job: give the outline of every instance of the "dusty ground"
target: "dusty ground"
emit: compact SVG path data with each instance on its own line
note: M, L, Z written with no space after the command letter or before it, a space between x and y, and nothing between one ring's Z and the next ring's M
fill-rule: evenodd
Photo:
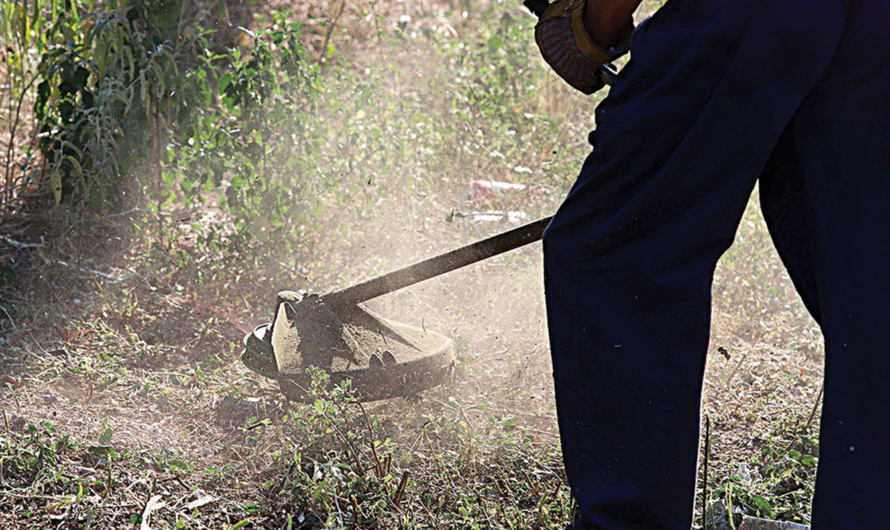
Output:
M188 502L213 497L197 519L212 528L214 518L233 524L250 517L261 526L276 525L276 516L255 517L246 507L262 495L263 474L281 475L280 452L299 451L282 421L296 406L284 403L273 382L246 370L237 360L240 339L251 326L268 320L277 285L257 277L256 271L229 278L222 270L199 286L193 271L166 260L144 260L145 250L136 245L111 257L64 254L66 266L59 265L51 250L42 259L25 250L6 250L18 262L18 310L4 337L2 372L7 384L0 399L10 430L24 439L33 424L50 441L66 435L79 448L61 468L89 485L92 495L104 495L99 485L109 472L102 448L110 443L120 460L111 467L115 482L114 509L104 506L105 521L113 527L141 510L155 494L163 497L168 521ZM429 421L459 424L451 454L459 463L474 442L484 461L514 446L504 436L520 435L531 450L544 451L538 467L561 476L543 302L540 247L535 245L368 303L379 314L443 332L454 339L459 359L453 384L414 397L370 404L367 408L394 442L415 449ZM706 380L705 410L711 421L710 472L713 490L726 485L733 474L743 478L737 489L779 488L777 495L806 492L803 483L813 478L806 470L786 466L791 451L804 449L818 426L818 414L811 417L820 390L821 336L805 314L766 243L761 225L743 227L738 244L718 271L715 289L714 330ZM362 245L368 256L393 256L392 267L505 227L424 221L401 232L415 231L408 239L430 244L412 250L398 234ZM61 496L77 492L49 489L44 500L10 486L0 515L16 525L41 524L38 513L83 522L74 509L54 507ZM99 271L125 279L110 280L82 270ZM792 512L807 502L792 498L787 508ZM361 253L353 250L346 263L362 262ZM773 484L777 471L794 471ZM404 457L402 469L411 470L410 458ZM339 271L347 283L350 268ZM108 429L114 436L101 443Z

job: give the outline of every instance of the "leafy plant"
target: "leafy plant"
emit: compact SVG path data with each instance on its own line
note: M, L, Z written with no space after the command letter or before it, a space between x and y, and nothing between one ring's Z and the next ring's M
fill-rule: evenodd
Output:
M288 249L296 218L315 200L309 174L319 157L313 148L320 140L318 131L313 128L319 96L325 89L324 81L318 78L318 65L309 58L302 42L300 24L282 21L281 28L252 38L252 50L245 54L237 47L228 55L215 54L207 47L201 58L201 65L187 75L188 88L204 103L178 124L178 135L168 144L163 176L167 188L163 193L162 205L172 204L174 200L202 204L215 195L219 206L232 214L236 221L235 237L279 243ZM208 240L216 235L211 231Z
M52 424L48 422L37 424L28 424L26 436L12 436L8 430L0 446L0 477L10 485L40 489L46 486L52 486L58 479L57 472L63 461L62 457L70 448L69 437L60 435ZM4 414L4 421L8 426L8 420Z
M40 125L39 146L43 156L43 164L38 173L40 182L48 184L56 203L67 202L89 203L96 207L109 200L120 199L134 164L148 155L153 144L160 141L152 127L152 118L169 97L178 72L168 26L160 15L175 7L172 2L157 1L127 5L112 2L104 9L87 2L79 2L61 13L50 31L57 36L43 54L38 70L40 78L34 109ZM90 9L83 17L78 13L81 8Z

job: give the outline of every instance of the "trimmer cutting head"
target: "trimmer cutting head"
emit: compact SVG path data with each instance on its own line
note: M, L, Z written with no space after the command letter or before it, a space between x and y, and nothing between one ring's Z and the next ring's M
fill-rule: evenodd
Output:
M360 304L338 304L335 299L314 295L304 298L292 291L279 292L276 313L272 323L259 326L244 338L243 362L254 371L279 380L281 390L290 400L307 401L311 380L307 370L310 366L322 369L330 375L333 385L350 378L359 400L368 401L411 395L443 383L451 374L454 359L452 339L435 332L382 318Z

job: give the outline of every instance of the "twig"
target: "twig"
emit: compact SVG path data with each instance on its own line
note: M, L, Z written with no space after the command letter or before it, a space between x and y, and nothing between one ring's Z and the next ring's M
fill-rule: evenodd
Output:
M9 245L17 249L36 248L45 248L46 246L45 242L41 241L40 243L23 243L15 240L9 237L5 238L5 240Z
M477 495L476 500L480 508L488 523L489 528L493 526L492 524L491 517L485 507L485 503L481 495ZM539 507L538 514L539 520L542 520L541 512ZM546 527L546 525L542 525L542 527Z
M167 503L160 502L163 496L159 495L153 495L147 502L142 513L141 518L142 519L140 529L143 530L150 530L149 522L152 512L165 506Z
M113 494L113 490L115 483L112 472L113 468L113 460L112 451L107 451L106 456L107 480L106 489L104 497L104 500L107 500ZM92 384L91 386L91 393L92 391Z
M22 413L20 402L16 392L15 389L12 384L8 383L5 383L6 387L11 391L16 405L18 413L21 417L25 415Z
M724 380L723 386L728 388L731 381L739 369L748 357L751 351L750 346L748 350L739 361L737 365L733 369L725 381Z
M554 487L550 495L550 502L556 502L558 497L558 492L562 485L561 479L557 476L553 483L554 483Z
M370 443L372 455L374 459L377 477L382 479L383 475L383 467L376 451L375 442L376 437L370 421L366 412L360 401L355 401L361 411L366 423L370 436Z
M532 491L535 496L539 496L540 494L539 490L538 489L533 483L530 478L528 474L525 470L522 470L522 473L527 483L530 487Z
M425 436L426 439L434 460L438 466L440 474L445 477L448 481L450 486L453 488L455 487L451 474L446 471L441 461L441 455L436 450L433 446L431 438L429 436Z
M359 528L361 523L361 514L356 497L354 495L350 497L352 507L353 515L353 523L355 528Z
M424 510L433 522L438 530L442 529L441 528L438 521L438 516L431 511L422 495L420 504Z
M0 305L0 310L4 311L3 312L10 321L15 331L18 331L18 328L15 323L13 319L3 305Z
M284 491L290 479L290 476L296 464L293 458L291 461L288 466L283 476L278 489L280 491Z
M190 491L193 489L187 485L178 474L174 472L171 477L167 477L157 482L160 483L164 483L170 481L174 481L178 483L182 488L188 491Z
M406 487L408 478L410 474L410 470L406 470L403 474L399 483L394 501L394 505L398 506L400 503Z
M710 420L708 415L706 415L705 424L704 474L702 498L702 529L707 530L706 520L707 512L707 499L708 477L709 450L710 448Z
M96 218L87 218L78 220L74 222L69 226L68 230L69 232L75 227L88 221L94 223L98 221L103 221L107 219L129 215L129 214L141 211L141 209L137 207L125 211L104 215L100 217Z
M357 452L352 443L332 419L322 412L322 417L329 423L350 453L356 466L356 471L358 475L363 476L364 474L364 470Z
M39 77L35 74L24 89L19 97L14 120L10 132L10 137L7 152L5 172L5 184L7 188L5 191L10 195L7 199L11 199L12 189L12 182L10 172L10 168L12 165L12 150L20 118L21 107L27 93Z
M155 100L154 111L155 130L156 164L156 184L160 190L163 183L162 158L161 149L159 108L161 95ZM163 203L161 199L162 193L159 193L158 206L158 222L159 234L163 234L163 219L160 214ZM226 6L225 1L221 5Z
M319 63L321 63L325 57L329 42L331 38L333 31L344 11L345 10L346 0L341 0L338 12L328 25L319 58Z
M12 440L12 436L5 407L0 406L0 411L2 411L7 437L7 454L12 452L11 446ZM0 466L0 473L2 473L3 468Z
M335 485L334 489L333 496L332 495L337 511L337 521L340 528L344 528L342 513L339 502L338 498L341 496L338 490Z
M99 276L105 279L116 282L121 282L122 279L106 273L99 271L85 268L69 264L70 263L57 259L53 259L50 263L61 265L66 267L75 268L81 272L88 273L97 276Z
M812 410L805 427L804 432L809 432L812 422L814 418L823 395L825 384L824 386L824 379Z
M730 480L727 487L727 500L728 508L727 510L728 520L731 530L736 530L736 527L734 523L733 516L732 493L733 488L733 484Z

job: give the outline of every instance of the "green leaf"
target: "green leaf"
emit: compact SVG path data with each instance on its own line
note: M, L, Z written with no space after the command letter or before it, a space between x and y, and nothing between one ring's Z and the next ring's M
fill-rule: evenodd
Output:
M773 514L771 506L763 497L758 495L759 496L755 496L753 500L759 511L763 513L768 518L772 518Z
M223 94L231 82L232 78L232 73L229 73L222 76L219 80L219 94Z
M43 81L38 86L38 94L34 106L36 110L38 118L42 120L45 115L45 107L50 97L51 87L47 81Z
M173 171L163 171L162 174L162 178L163 182L169 186L173 186L173 185L175 181L175 175Z
M324 413L326 406L326 401L323 399L319 399L314 402L315 409L318 411L319 414L324 414Z
M50 187L53 194L54 200L57 205L61 203L62 195L62 179L61 172L57 171L54 171L51 176L50 181Z
M178 469L184 471L189 471L189 465L180 459L174 458L168 458L167 460L168 468L173 468Z
M98 441L100 445L104 446L109 444L112 438L114 431L110 428L106 428L104 432L100 436Z

